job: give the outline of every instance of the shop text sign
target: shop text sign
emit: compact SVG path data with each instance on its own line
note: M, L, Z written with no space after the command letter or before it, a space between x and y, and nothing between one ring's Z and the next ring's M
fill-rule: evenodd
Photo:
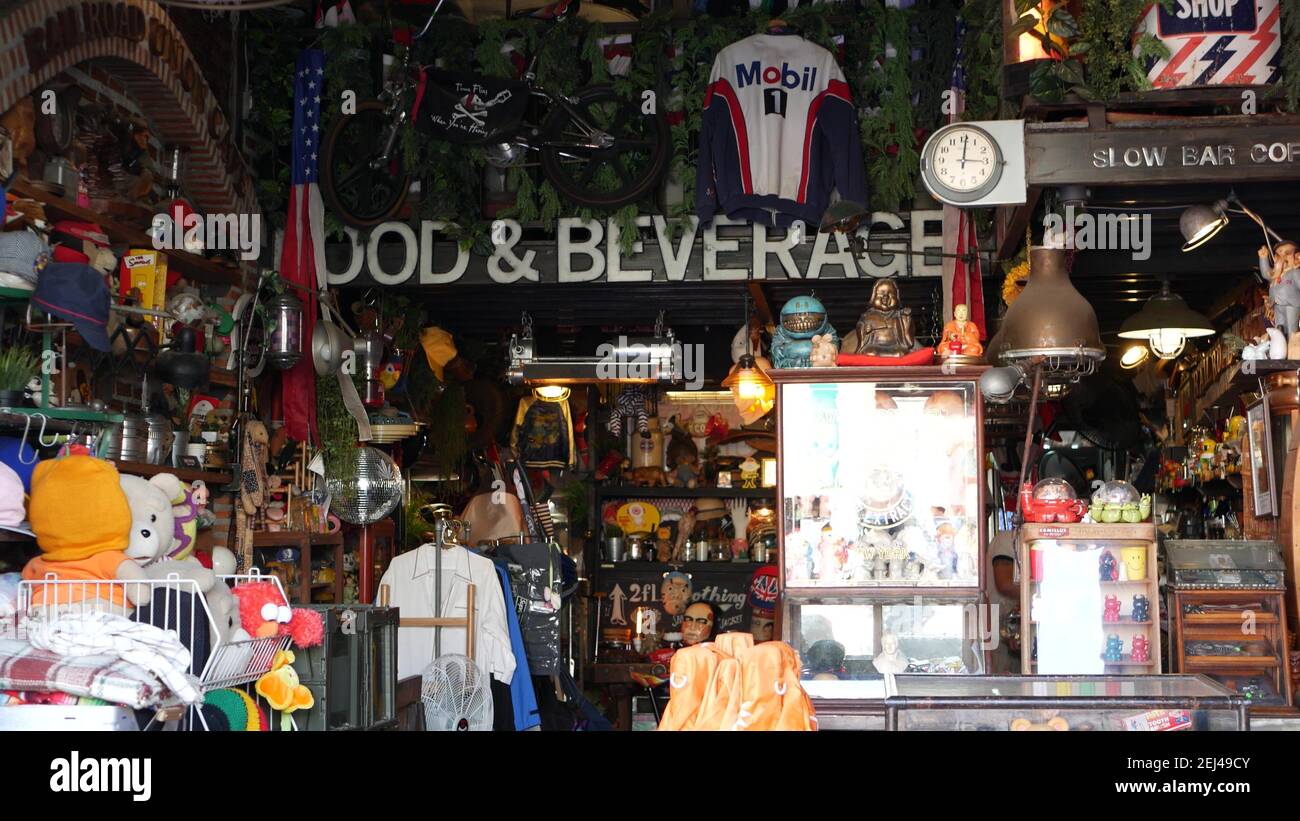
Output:
M1026 130L1027 179L1030 186L1055 186L1071 184L1139 184L1165 182L1186 184L1253 181L1270 182L1300 180L1300 118L1275 116L1258 125L1252 117L1237 118L1239 126L1189 124L1182 127L1135 127L1068 130L1049 125L1037 127L1031 124Z
M330 285L371 284L407 287L458 284L715 282L754 279L846 279L896 276L937 277L942 275L942 210L925 210L902 215L886 212L873 213L868 254L856 259L843 235L761 226L720 217L703 227L695 217L674 221L654 214L637 217L638 236L630 254L623 250L622 228L613 220L559 219L551 239L525 241L523 227L513 219L494 222L492 253L485 256L460 247L444 221L426 220L415 227L398 221L380 224L366 237L348 228L348 242L329 245L325 253Z

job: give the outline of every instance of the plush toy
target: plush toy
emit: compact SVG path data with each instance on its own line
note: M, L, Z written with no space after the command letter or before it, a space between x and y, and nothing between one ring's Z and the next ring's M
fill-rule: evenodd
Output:
M132 510L121 485L118 472L110 462L83 455L73 455L39 462L32 473L28 520L42 553L29 561L22 571L24 580L40 581L51 575L61 581L142 580L146 577L141 567L126 554L132 531ZM130 611L149 597L148 589L140 585L70 585L49 594L58 596L61 605L97 598L114 612ZM37 584L32 603L45 604L46 589Z
M172 505L173 523L174 521L172 543L166 554L167 558L180 560L188 557L194 549L198 526L197 515L197 508L192 499L192 487L171 474L163 473L153 476L150 481L164 490L167 494Z
M272 581L242 583L234 588L233 593L238 598L241 625L254 638L289 635L297 647L304 648L320 644L323 638L323 621L319 612L306 609L292 609L278 587Z
M271 671L262 676L255 685L256 692L268 701L272 708L282 712L287 716L298 709L309 709L314 706L314 698L310 690L301 684L297 673L292 666L296 656L290 651L284 650L276 654Z
M625 420L632 420L639 435L643 438L650 438L649 414L648 407L650 396L646 388L640 385L632 385L624 389L615 400L611 410L611 416L607 426L610 433L617 438L622 436L623 424Z
M1009 728L1012 731L1069 731L1069 724L1066 718L1056 716L1043 723L1036 723L1026 718L1018 718L1013 720Z
M159 474L147 480L138 476L122 474L119 480L120 486L127 499L131 514L131 527L126 555L143 567L167 557L174 545L175 524L173 510L168 490L169 483L178 481L171 474Z
M222 644L246 641L251 637L241 624L238 600L224 582L217 578L215 573L192 560L178 560L164 559L144 567L144 572L150 579L165 580L173 576L183 580L194 580L204 597L215 623L212 633L212 644L214 648Z
M251 568L253 561L253 523L258 513L267 503L269 487L266 466L268 457L269 435L265 425L256 419L248 419L243 427L239 467L241 472L240 481L239 503L236 507L237 555L239 566L245 569Z

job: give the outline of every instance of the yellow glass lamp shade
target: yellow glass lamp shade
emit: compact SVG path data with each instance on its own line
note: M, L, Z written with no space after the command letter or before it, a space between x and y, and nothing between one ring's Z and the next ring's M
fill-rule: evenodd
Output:
M733 400L745 423L751 423L771 411L775 404L775 385L756 361L754 356L746 354L737 362L723 381L722 386L732 392Z

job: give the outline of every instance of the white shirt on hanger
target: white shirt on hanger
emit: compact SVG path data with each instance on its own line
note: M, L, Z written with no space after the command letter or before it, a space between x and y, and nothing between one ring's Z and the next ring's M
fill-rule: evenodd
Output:
M398 607L402 618L463 618L466 614L467 584L475 584L475 661L480 669L507 685L512 679L517 664L511 648L503 591L493 562L462 547L450 547L443 551L441 566L441 614L434 613L436 545L424 544L415 550L394 557L379 584L389 586L389 605ZM434 658L435 627L400 627L398 637L397 675L399 679L420 675ZM464 628L445 627L441 629L441 654L466 653L466 635Z

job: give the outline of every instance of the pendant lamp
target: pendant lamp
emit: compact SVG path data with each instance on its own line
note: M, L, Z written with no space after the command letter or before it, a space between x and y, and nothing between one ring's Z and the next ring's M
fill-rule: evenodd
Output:
M1182 354L1187 338L1214 335L1214 327L1205 316L1189 308L1181 297L1171 292L1167 279L1162 284L1160 293L1149 299L1142 309L1124 322L1118 335L1122 338L1146 340L1152 353L1162 359L1172 359Z
M1064 249L1035 246L1030 249L1030 275L1024 291L1008 309L999 331L990 344L990 361L997 360L1002 364L1014 364L1042 357L1045 375L1056 373L1082 376L1095 370L1096 363L1105 358L1095 312L1091 305L1073 286L1066 269Z

